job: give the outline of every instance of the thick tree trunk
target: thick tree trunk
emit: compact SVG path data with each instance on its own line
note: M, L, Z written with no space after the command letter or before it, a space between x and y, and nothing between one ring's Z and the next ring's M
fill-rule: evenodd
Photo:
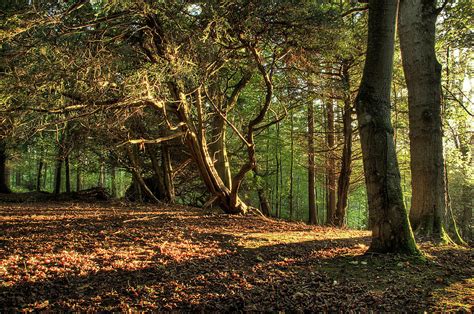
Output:
M369 9L368 44L363 76L356 101L356 108L359 126L368 199L370 223L372 231L372 240L369 251L383 253L394 252L412 254L419 254L413 236L404 205L400 182L400 174L393 139L393 130L390 119L390 95L393 64L395 25L398 0L369 0Z
M0 141L0 193L11 193L11 191L8 186L7 182L6 159L7 161L6 147L5 143L2 141Z
M410 153L411 157L410 161L412 182L412 193L410 219L413 229L418 234L425 236L432 236L438 240L444 239L445 231L446 204L442 133L441 108L441 66L437 60L435 50L435 37L437 13L436 6L436 0L401 0L398 23L403 67L408 90Z
M312 102L308 104L308 110L307 114L308 124L308 202L309 218L308 223L313 225L318 223L318 217L316 205L315 184L315 165L314 138L314 111L313 104Z
M334 157L335 135L334 110L334 105L332 101L328 101L326 105L327 115L327 135L326 139L327 143L326 166L326 181L327 197L326 212L327 216L326 223L329 225L335 225L336 217L336 162Z
M162 166L159 162L157 156L158 154L156 144L145 144L145 149L150 159L154 173L155 180L158 186L158 195L156 195L157 199L168 201L166 198L164 178L164 171ZM140 136L146 136L145 130ZM162 155L162 164L164 157Z
M343 125L343 142L344 140L341 162L341 168L338 182L336 212L336 217L334 223L334 225L341 227L345 225L345 219L348 203L348 199L352 169L352 139L353 135L352 124L352 109L350 96L349 79L349 75L347 67L343 67L344 93L345 93L344 100Z
M54 189L53 193L55 194L59 194L61 192L61 188L62 168L63 160L60 158L59 157L56 161L54 176Z
M190 120L190 104L187 99L180 86L174 82L169 82L170 91L176 101L179 105L174 106L171 108L182 125L182 129L186 132L184 139L190 151L192 157L197 167L201 177L209 192L215 199L224 212L231 214L238 214L247 213L248 209L247 205L241 200L237 194L232 192L225 184L217 172L209 152L203 124L203 111L201 95L201 91L198 87L194 94L194 102L198 115L198 124L197 128L194 123ZM232 188L238 190L237 186Z
M189 101L183 81L177 80L168 82L169 91L173 99L172 103L166 104L166 109L172 111L175 115L180 124L183 131L186 132L184 139L190 151L192 157L209 192L218 202L220 206L226 213L233 214L242 214L248 211L247 205L242 201L238 195L238 191L241 183L247 172L252 170L256 163L255 156L255 151L253 139L253 133L255 125L260 123L269 107L272 95L272 93L267 93L264 106L257 118L253 120L249 123L249 133L246 139L248 146L247 148L249 159L232 180L232 188L227 187L217 171L214 164L208 149L204 128L203 109L201 95L201 91L199 87L195 90L193 102ZM147 25L153 30L151 39L155 45L154 54L150 54L150 58L157 63L159 57L169 61L171 72L180 66L173 61L177 59L172 54L172 49L168 49L165 30L158 16L154 14L147 15ZM194 105L198 117L196 125L191 118L191 106ZM247 47L249 48L258 60L258 55L255 51L255 47ZM262 62L258 62L259 69L263 67ZM236 99L238 93L234 93L231 97ZM266 76L266 84L268 88L268 80ZM249 74L247 81L251 78Z

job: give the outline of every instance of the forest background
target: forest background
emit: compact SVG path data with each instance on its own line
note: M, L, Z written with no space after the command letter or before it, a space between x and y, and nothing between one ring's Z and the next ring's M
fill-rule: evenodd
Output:
M258 208L265 216L368 230L369 217L359 129L354 105L362 76L367 46L367 4L342 1L97 1L2 1L0 7L2 19L0 34L0 161L5 162L5 183L12 192L44 191L56 194L102 186L114 197L138 201L167 202L203 207L219 205L228 213L245 212L249 208ZM442 67L442 105L441 110L447 190L448 229L453 232L456 221L462 238L472 239L473 161L473 95L472 22L473 10L471 1L445 1L436 23L436 55ZM404 205L408 210L412 204L408 96L399 45L397 38L391 87L391 117L394 143L400 171ZM233 206L222 204L225 197L232 199Z

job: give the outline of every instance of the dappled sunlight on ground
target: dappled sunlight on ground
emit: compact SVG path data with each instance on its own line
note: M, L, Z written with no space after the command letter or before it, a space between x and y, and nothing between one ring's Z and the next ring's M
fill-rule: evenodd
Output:
M472 249L423 246L429 254L427 262L394 255L364 255L370 240L368 232L312 226L249 216L233 216L205 213L198 209L176 206L163 208L120 204L0 204L0 308L8 310L111 310L169 310L224 311L241 310L253 311L304 310L368 310L399 311L457 309L472 307Z

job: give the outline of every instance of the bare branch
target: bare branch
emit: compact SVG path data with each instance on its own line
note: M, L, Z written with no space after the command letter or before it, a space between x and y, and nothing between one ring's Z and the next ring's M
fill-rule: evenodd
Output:
M146 139L134 139L126 141L116 146L118 147L122 146L126 144L158 144L162 142L168 141L182 136L187 132L179 132L174 134L167 136L155 139L148 140Z
M342 14L341 15L342 18L352 14L356 12L358 12L367 11L369 8L369 6L365 6L361 7L355 7L347 11Z

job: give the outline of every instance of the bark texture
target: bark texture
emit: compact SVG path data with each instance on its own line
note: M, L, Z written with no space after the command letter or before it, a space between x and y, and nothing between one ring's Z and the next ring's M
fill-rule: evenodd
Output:
M441 111L441 66L437 60L435 50L435 27L438 11L436 7L436 0L401 0L400 5L398 24L403 67L408 91L409 117L409 129L412 183L412 195L410 215L410 220L414 231L418 234L425 236L432 236L440 240L444 237L444 230L446 215L446 204Z
M8 186L6 178L7 178L6 169L6 159L7 161L6 147L5 143L2 141L0 141L0 193L11 193L11 191Z
M164 142L161 144L162 156L162 164L163 180L165 199L170 203L175 203L175 190L173 181L173 177L172 175L173 171L168 143Z
M404 204L400 182L400 176L393 139L393 130L390 118L390 92L393 64L395 25L398 0L369 0L369 15L368 44L363 75L356 101L356 109L359 126L368 199L370 224L372 231L372 240L369 251L374 252L387 253L392 252L414 254L419 253L415 243Z
M314 112L313 103L311 102L308 106L308 111L307 115L308 123L308 199L309 213L309 217L308 224L317 224L317 210L316 206L315 183L315 164L314 139Z
M344 91L343 132L343 148L341 160L341 168L338 180L337 193L336 215L334 225L341 227L345 225L345 219L348 203L348 199L352 169L352 141L353 137L352 122L352 113L353 109L351 105L350 87L349 78L349 70L346 64L342 68L342 80Z
M326 158L326 171L327 205L327 224L331 225L335 225L336 217L336 161L334 156L335 136L334 109L334 105L332 101L328 101L326 105L327 113L327 148L328 150Z

